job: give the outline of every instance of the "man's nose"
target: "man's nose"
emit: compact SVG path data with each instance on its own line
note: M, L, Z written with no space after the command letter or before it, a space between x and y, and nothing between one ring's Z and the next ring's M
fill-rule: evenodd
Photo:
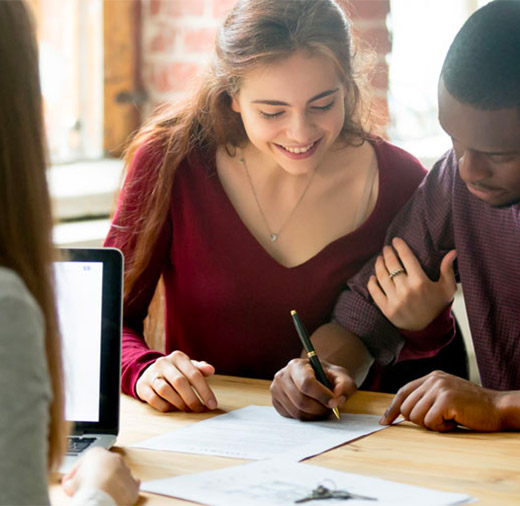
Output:
M486 157L480 153L469 150L464 150L458 160L459 173L462 179L466 182L473 182L473 183L487 180L492 175Z

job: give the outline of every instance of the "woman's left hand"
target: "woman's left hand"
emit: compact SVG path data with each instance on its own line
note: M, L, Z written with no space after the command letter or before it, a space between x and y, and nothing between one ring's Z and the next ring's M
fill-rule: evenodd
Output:
M136 503L139 497L140 480L134 478L120 455L114 452L110 452L97 446L87 451L70 472L65 475L62 480L62 487L67 495L72 496L82 489L93 490L98 489L104 491L110 495L118 505L132 505Z
M382 255L377 258L375 266L375 274L370 277L367 287L370 294L381 311L397 328L414 331L423 329L429 325L453 299L457 287L453 269L453 263L456 257L456 251L452 250L447 253L441 263L439 280L435 282L430 280L422 268L416 257L404 240L396 237L392 241L392 246L384 246Z

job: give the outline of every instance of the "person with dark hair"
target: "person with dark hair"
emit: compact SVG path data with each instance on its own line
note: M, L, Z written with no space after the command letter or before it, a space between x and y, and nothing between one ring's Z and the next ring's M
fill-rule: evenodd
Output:
M0 505L49 504L48 479L50 472L57 469L65 451L67 426L64 415L64 394L60 339L56 310L52 268L53 257L51 204L46 181L46 146L44 134L36 39L27 4L22 0L0 1L0 150L0 450ZM73 498L70 504L95 506L99 505L132 504L137 500L139 483L135 480L119 455L99 449L87 454L63 481L64 491Z
M426 173L416 159L368 131L365 92L367 75L359 68L346 16L334 0L241 0L234 6L218 33L213 63L192 96L144 127L131 143L127 156L128 173L105 245L119 247L125 254L125 287L122 374L122 390L162 411L215 409L218 403L206 380L215 370L222 374L270 379L290 358L302 352L289 312L296 308L311 331L329 320L336 300L348 279L373 255L380 250L389 221L407 201ZM161 277L164 289L165 323L165 353L150 349L144 339L144 321ZM452 282L443 295L440 309L450 303L454 290ZM449 309L443 323L443 333L454 334Z
M434 334L414 333L404 336L385 319L400 320L392 306L392 297L410 295L412 307L417 278L416 269L420 264L432 280L438 276L441 260L447 251L456 250L458 270L483 387L437 370L402 387L380 421L388 425L400 415L431 430L448 431L459 425L478 431L520 430L520 167L520 2L515 0L495 0L475 12L462 27L449 49L439 81L439 121L453 141L453 148L440 159L389 228L386 241L396 248L377 263L370 262L351 281L336 305L334 322L317 330L314 340L319 354L321 339L342 342L344 354L341 360L331 354L327 358L337 365L328 371L337 389L347 397L354 389L352 377L363 374L374 359L384 364L392 363L399 354L426 356L442 345ZM302 418L320 417L328 412L332 394L311 378L306 363L296 360L279 372L272 385L273 402L282 415Z

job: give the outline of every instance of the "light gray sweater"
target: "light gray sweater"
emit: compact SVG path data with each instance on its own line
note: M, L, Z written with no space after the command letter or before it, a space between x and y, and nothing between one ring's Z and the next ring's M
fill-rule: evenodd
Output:
M44 346L44 322L41 310L22 281L13 271L0 267L0 504L25 505L48 504L47 466L48 444L49 406L52 398L51 387Z
M21 279L11 270L0 267L0 505L49 505L47 468L48 450L49 406L52 399L52 391L45 353L44 334L44 320L41 310ZM111 496L100 490L92 489L84 490L80 489L71 501L71 505L116 505Z

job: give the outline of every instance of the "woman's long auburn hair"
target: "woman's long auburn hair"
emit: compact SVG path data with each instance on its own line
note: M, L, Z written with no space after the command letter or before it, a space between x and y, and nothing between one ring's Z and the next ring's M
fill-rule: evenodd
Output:
M366 68L357 67L357 58L351 36L349 22L340 6L333 0L239 0L228 16L217 34L215 54L209 68L191 97L174 106L164 109L139 131L130 144L125 157L126 167L130 165L137 149L143 146L153 146L154 151L161 150L163 154L153 173L146 173L148 193L138 201L126 202L123 195L119 203L131 226L117 225L123 227L123 246L133 243L133 257L125 257L125 299L127 303L136 281L149 262L152 250L167 214L176 170L181 162L194 150L210 152L218 146L225 146L230 153L248 140L240 115L231 109L231 98L239 91L242 78L250 71L262 65L266 65L287 57L299 49L331 60L346 87L346 115L341 135L347 143L361 143L366 139L369 116L367 102L369 75ZM143 183L134 179L136 185Z
M12 269L20 276L42 310L45 322L45 348L53 395L50 412L48 466L50 470L58 464L65 450L66 424L64 418L63 378L59 335L55 305L52 266L53 253L51 208L46 179L46 145L43 130L42 103L39 78L38 53L34 29L28 8L22 0L0 1L0 236L0 265Z

